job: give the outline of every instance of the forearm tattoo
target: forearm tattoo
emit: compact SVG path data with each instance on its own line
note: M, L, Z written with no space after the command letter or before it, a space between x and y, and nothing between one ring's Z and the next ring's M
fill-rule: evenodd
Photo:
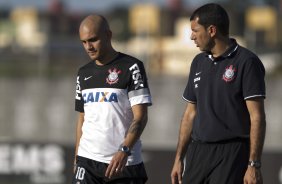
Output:
M141 124L139 121L139 123L135 121L134 121L130 127L129 129L129 133L138 134L136 135L141 135L141 134L143 130L142 122Z

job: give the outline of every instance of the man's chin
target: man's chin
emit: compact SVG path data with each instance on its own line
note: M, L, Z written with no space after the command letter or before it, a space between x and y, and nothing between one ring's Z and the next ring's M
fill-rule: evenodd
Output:
M199 50L201 51L205 51L205 49L198 46Z
M208 52L208 49L207 48L199 47L198 45L198 47L201 52Z
M203 51L203 48L202 48L198 45L195 46L201 51Z
M90 59L93 60L97 60L98 57L97 56L89 55Z

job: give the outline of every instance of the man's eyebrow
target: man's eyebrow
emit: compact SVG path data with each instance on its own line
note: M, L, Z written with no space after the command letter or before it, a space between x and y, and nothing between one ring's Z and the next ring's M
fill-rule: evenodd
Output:
M81 38L82 43L84 41L93 41L98 39L98 37L94 36L84 40L82 39Z

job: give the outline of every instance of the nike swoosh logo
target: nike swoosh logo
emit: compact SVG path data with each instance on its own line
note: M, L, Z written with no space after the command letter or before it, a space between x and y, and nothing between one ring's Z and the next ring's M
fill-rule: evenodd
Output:
M201 74L201 72L198 72L194 75L198 76L197 75Z
M91 76L87 77L84 78L85 81L93 77Z

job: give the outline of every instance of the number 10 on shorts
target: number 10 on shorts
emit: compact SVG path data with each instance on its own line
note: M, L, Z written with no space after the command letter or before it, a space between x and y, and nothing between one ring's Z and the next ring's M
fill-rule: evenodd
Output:
M78 167L77 170L75 178L78 180L83 180L84 178L85 173L85 169L82 167Z

